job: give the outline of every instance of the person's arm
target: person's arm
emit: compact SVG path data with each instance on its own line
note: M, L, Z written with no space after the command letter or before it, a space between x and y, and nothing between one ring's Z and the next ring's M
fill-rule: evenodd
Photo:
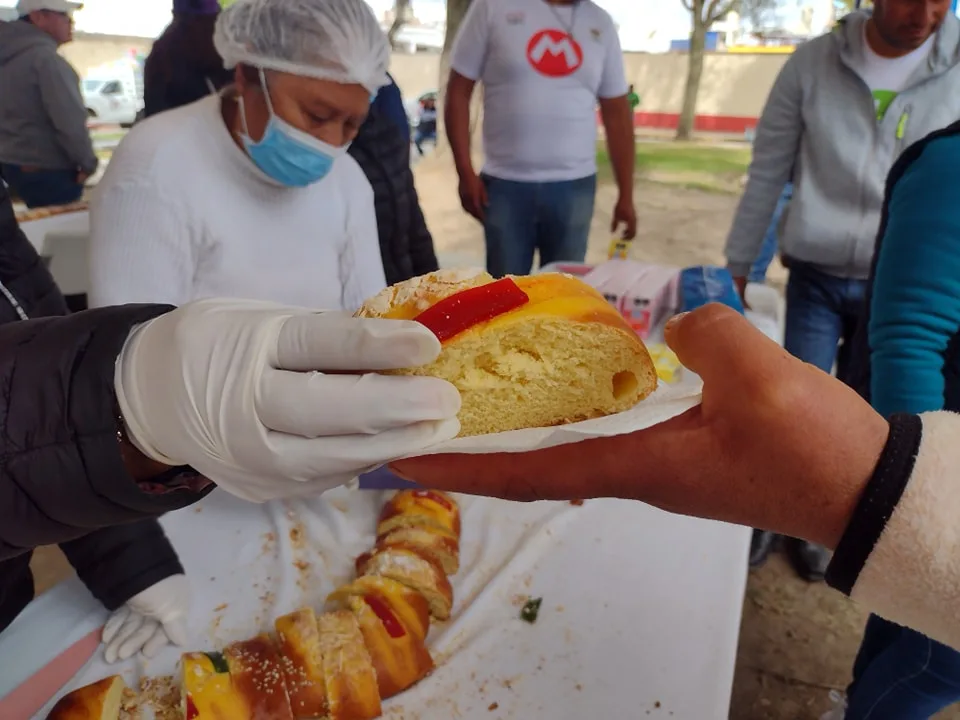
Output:
M802 109L803 97L801 74L804 53L801 49L787 61L774 83L757 126L747 184L737 209L733 224L726 242L725 253L729 270L735 278L745 278L758 255L773 214L784 187L791 178L803 130Z
M409 235L409 248L411 255L413 271L415 275L421 275L438 270L439 266L431 233L426 224L413 180L412 173L408 173L409 179L409 194L411 205L411 225Z
M960 332L960 213L954 195L960 181L960 136L953 135L930 143L897 181L890 194L884 235L880 242L874 279L868 328L871 357L871 403L883 416L898 412L917 413L944 408L944 368L948 345Z
M136 595L168 577L185 573L176 553L156 519L148 519L137 522L99 529L77 539L59 544L61 549L83 583L108 610L115 610Z
M133 181L101 187L92 202L91 210L89 307L101 307L136 302L158 302L179 305L192 299L192 279L195 273L196 253L189 218L182 207L174 206L153 183Z
M473 0L458 31L451 53L451 68L445 94L444 123L457 171L461 178L475 174L471 156L470 139L470 102L476 82L481 79L486 62L489 38L488 0Z
M628 95L629 86L625 75L623 55L618 36L612 23L606 39L606 55L598 94L601 116L606 136L607 147L620 197L633 199L633 192L636 154L633 115Z
M879 615L960 649L960 621L955 613L960 595L960 536L957 532L957 519L960 508L960 415L937 411L921 415L898 415L891 418L891 431L887 445L836 550L827 575L828 583Z
M11 311L22 320L22 314L33 318L68 314L66 302L51 274L34 247L18 225L7 187L0 180L0 278L21 306L19 310L14 307Z
M84 102L79 89L79 79L70 64L58 55L53 54L43 60L38 66L38 85L43 105L56 133L57 141L65 153L82 172L89 176L95 173L99 164L87 126L87 116Z
M342 307L347 310L356 310L369 298L380 292L386 285L378 233L373 190L363 171L352 157L347 156L337 162L350 164L350 170L344 173L345 182L344 195L347 206L346 237L341 247L339 274L343 288Z
M0 327L0 381L8 389L0 395L0 441L4 447L0 464L0 561L41 545L59 543L75 539L98 528L145 519L191 504L205 495L208 489L197 491L187 488L162 492L150 482L169 468L144 457L123 439L114 383L117 358L132 329L173 309L163 305L141 305L89 311L69 316L16 322Z

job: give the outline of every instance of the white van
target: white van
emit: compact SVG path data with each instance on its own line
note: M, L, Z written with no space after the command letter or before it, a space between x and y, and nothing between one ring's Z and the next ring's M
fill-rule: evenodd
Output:
M110 66L94 70L81 80L81 91L91 124L114 124L128 127L133 125L143 107L143 75L139 65L133 62L121 62Z

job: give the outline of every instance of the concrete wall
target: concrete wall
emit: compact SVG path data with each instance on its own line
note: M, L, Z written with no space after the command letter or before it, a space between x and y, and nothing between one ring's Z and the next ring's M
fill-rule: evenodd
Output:
M737 132L755 122L775 78L789 55L711 53L706 56L698 110L698 124L701 128ZM651 54L625 53L627 79L634 84L641 97L641 104L638 113L638 124L649 126L673 126L680 111L687 68L687 56L683 54ZM64 48L63 53L82 75L95 66L118 59L132 49L147 52L151 42L145 39L86 35L78 35L75 41ZM395 54L392 59L391 71L406 97L411 97L438 87L439 55L428 53Z

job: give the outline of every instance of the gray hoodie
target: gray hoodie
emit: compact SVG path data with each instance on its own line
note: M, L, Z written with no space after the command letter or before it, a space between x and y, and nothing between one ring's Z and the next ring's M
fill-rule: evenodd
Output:
M960 118L960 19L949 14L936 35L928 61L920 66L879 122L871 91L855 70L864 51L866 12L849 14L832 32L800 46L783 67L771 91L758 124L748 182L724 250L733 276L746 276L759 251L779 197L787 180L794 179L794 195L781 225L780 250L786 257L807 263L831 275L846 278L866 278L869 274L888 172L900 154L913 143Z
M79 87L79 78L68 62L57 53L57 44L53 38L27 22L15 21L0 24L0 162L46 169L78 169L91 175L96 171L98 163L86 125L87 115Z

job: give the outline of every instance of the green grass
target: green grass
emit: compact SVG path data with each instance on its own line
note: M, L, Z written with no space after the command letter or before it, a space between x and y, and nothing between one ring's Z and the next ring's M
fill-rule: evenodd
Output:
M735 184L746 171L750 160L750 148L746 146L733 146L729 147L665 141L661 142L638 142L636 152L637 174L651 176L663 182L716 191L729 191L731 184ZM597 155L598 165L602 179L612 179L612 171L608 154L605 147L599 147Z

